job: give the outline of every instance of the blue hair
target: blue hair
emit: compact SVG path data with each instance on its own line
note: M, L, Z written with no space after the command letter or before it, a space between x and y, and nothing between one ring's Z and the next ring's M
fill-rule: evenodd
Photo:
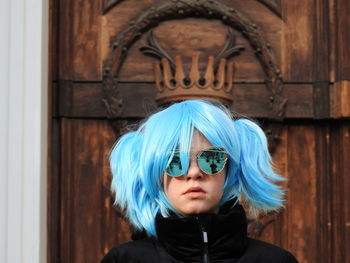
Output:
M162 184L164 171L169 160L169 153L178 148L182 152L189 153L194 129L198 130L212 145L225 147L229 155L224 191L220 205L232 199L245 200L249 205L250 213L255 214L261 211L277 210L283 206L284 190L273 181L285 180L274 172L265 134L259 126L251 120L245 119L232 120L230 111L220 104L202 100L189 100L174 104L163 110L152 115L143 122L136 131L129 132L121 137L113 147L110 156L110 164L113 177L112 182L112 190L115 194L115 201L125 212L127 219L136 230L145 230L149 236L156 236L155 221L156 214L160 213L164 216L168 216L170 211L177 212L171 204L164 193ZM185 154L180 157L186 173L190 162L189 156Z

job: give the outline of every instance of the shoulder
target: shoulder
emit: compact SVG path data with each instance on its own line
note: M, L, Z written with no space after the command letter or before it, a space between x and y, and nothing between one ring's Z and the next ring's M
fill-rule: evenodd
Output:
M282 263L299 263L296 259L290 252L272 244L258 240L249 238L248 244L245 252L241 259L243 260L239 262L248 262L271 263L275 262ZM251 261L255 259L257 261Z
M160 259L164 257L163 250L159 246L158 242L153 239L149 238L139 240L130 242L122 244L111 249L104 257L100 263L116 263L137 262L161 262Z

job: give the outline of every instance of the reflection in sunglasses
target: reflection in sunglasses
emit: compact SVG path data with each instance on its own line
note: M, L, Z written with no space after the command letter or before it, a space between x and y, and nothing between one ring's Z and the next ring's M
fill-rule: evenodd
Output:
M225 167L228 158L228 154L224 147L210 147L199 152L196 157L197 162L198 166L204 173L213 175L218 173L222 171ZM167 168L166 167L166 172L171 176L179 176L184 175L184 173L180 158L180 151L176 151L169 156L173 156Z

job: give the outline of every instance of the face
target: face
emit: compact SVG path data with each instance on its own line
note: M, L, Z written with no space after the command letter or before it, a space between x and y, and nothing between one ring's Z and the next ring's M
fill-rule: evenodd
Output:
M197 164L196 155L202 150L212 146L208 140L195 129L192 140L191 151L191 159L187 174L187 177L183 176L175 177L170 176L164 172L163 179L163 185L166 196L176 210L183 215L197 214L202 213L217 213L219 209L219 203L223 194L223 187L225 180L226 168L222 171L214 175L206 174L200 170Z

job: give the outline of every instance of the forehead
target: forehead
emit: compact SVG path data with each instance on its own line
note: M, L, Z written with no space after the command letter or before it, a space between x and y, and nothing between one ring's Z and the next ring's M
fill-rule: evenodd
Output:
M212 146L212 145L199 131L195 129L193 133L192 141L191 146L191 152L194 153L198 152L204 149Z

